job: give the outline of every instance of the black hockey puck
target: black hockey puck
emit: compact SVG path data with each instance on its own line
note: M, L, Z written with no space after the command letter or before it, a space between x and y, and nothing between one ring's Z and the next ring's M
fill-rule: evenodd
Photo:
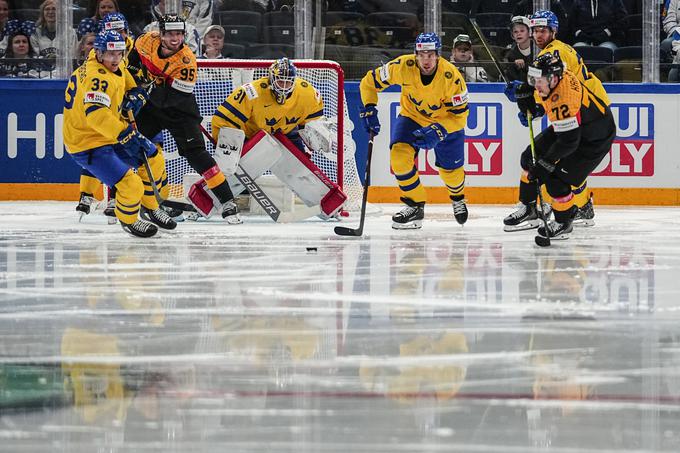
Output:
M306 247L306 251L309 252L315 252L317 251L317 247Z
M538 235L536 236L535 237L535 242L538 246L543 247L551 246L550 245L551 243L550 238Z

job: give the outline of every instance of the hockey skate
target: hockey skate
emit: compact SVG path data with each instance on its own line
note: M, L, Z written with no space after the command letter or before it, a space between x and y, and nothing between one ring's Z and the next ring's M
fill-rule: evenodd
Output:
M579 209L575 205L566 211L555 211L555 220L548 222L549 236L547 235L545 226L540 226L537 232L539 236L548 237L555 240L564 240L569 238L569 233L573 232L573 222Z
M588 201L583 207L579 208L573 223L574 226L580 226L587 227L595 225L594 218L595 214L594 212L594 208L591 197Z
M104 210L104 214L107 218L109 224L114 224L118 221L117 220L115 213L115 198L109 198L107 205L107 206Z
M81 191L79 203L75 208L79 215L78 222L82 221L83 216L89 214L95 210L97 205L97 200L90 194Z
M180 222L184 221L184 212L180 209L162 205L161 208L176 222Z
M422 221L424 218L424 202L417 203L406 197L401 197L401 201L408 205L391 217L393 221L392 228L395 229L420 229L422 226Z
M503 219L504 231L511 232L527 230L537 228L542 222L535 203L528 205L520 203L517 210ZM549 204L545 203L543 205L543 211L547 219L550 217L552 210Z
M457 222L461 225L465 224L468 218L468 212L466 204L463 195L459 196L451 196L452 203L453 207L454 216Z
M230 224L239 224L243 223L240 217L238 206L236 204L233 199L224 203L222 210L222 217Z
M121 225L124 231L134 236L145 238L151 237L155 235L158 230L157 226L149 222L142 220L138 220L131 224L128 224L121 222Z
M145 220L154 224L157 226L166 230L172 230L176 228L177 224L168 214L163 208L159 208L155 210L150 210L142 206L140 210L140 217Z

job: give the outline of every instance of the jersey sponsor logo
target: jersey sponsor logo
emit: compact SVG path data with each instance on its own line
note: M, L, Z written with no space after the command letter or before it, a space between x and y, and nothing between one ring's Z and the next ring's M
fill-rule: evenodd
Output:
M464 104L468 102L469 98L469 94L467 90L464 91L464 92L456 94L452 97L452 102L454 106L459 106Z
M243 85L244 89L248 98L248 99L252 100L258 98L258 94L256 88L250 83Z
M639 176L650 177L654 175L654 148L655 142L654 121L654 104L627 104L612 104L611 109L617 128L616 137L608 154L594 171L592 175L603 176Z
M382 65L379 70L379 74L380 80L384 83L388 81L390 77L388 65Z
M555 121L552 123L554 131L558 133L563 132L569 131L575 129L579 127L579 122L577 117L571 117L569 118Z
M194 90L195 85L196 84L183 81L177 79L173 79L171 86L172 88L185 93L192 93Z
M107 107L111 107L111 102L110 98L106 93L98 92L94 92L90 91L85 93L83 102L86 104L89 103L101 104Z

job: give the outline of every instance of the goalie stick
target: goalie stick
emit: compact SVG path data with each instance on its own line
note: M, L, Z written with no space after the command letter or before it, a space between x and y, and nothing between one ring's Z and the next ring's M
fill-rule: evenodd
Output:
M536 183L539 202L539 206L538 211L543 222L546 234L545 237L539 235L535 236L535 243L541 247L546 247L551 245L550 235L550 231L543 206L543 198L540 181ZM535 167L537 160L535 146L532 120L534 120L530 112L527 112L527 117L530 136L530 144L532 159L532 163Z
M245 170L238 164L234 175L243 186L248 189L250 194L260 206L270 217L274 221L278 223L288 223L302 220L317 215L322 212L320 205L308 207L299 208L292 212L284 212L279 209L265 192ZM217 144L213 137L205 128L202 124L199 124L201 131L210 142L216 148Z
M364 189L360 214L360 218L359 227L356 229L340 226L336 226L334 229L335 234L343 236L355 236L357 237L362 235L365 221L366 213L368 191L370 186L370 182L371 162L374 138L374 134L370 132L367 151L367 161L365 173Z

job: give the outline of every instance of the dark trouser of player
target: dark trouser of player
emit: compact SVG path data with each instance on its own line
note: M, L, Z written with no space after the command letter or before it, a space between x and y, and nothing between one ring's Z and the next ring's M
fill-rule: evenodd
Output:
M205 178L208 186L223 205L234 198L230 188L213 157L206 150L204 140L199 127L200 119L184 115L175 117L150 103L149 102L139 113L136 119L139 131L147 137L153 137L164 129L167 129L175 141L180 155L186 158L189 164L194 170Z
M552 206L556 222L562 224L571 223L578 209L574 205L572 187L579 187L600 163L609 151L615 137L616 129L612 115L610 113L602 119L589 124L583 129L580 144L575 152L559 160L554 170L546 181L541 181L546 187L547 192L553 200ZM535 148L537 160L541 158L557 140L557 135L551 127L538 134L535 140ZM536 181L528 182L523 177L519 190L520 201L526 206L535 203L537 190ZM521 167L527 172L533 164L531 148L527 147L521 157Z

